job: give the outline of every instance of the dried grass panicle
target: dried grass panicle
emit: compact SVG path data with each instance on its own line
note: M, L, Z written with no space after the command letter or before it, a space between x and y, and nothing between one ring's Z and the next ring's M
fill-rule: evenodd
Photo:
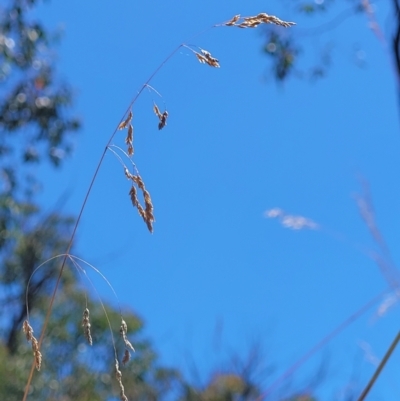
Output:
M254 28L261 24L273 24L284 27L290 27L296 24L293 22L284 21L275 16L264 13L260 13L256 16L244 17L240 17L240 15L235 15L232 19L222 25L227 26L235 26L241 28Z
M200 49L200 53L194 51L195 54L200 63L208 64L208 65L212 67L218 68L220 67L219 60L213 57L210 52L207 51L203 49Z
M118 382L120 390L120 400L123 401L128 401L128 399L124 391L124 387L122 383L122 373L119 369L119 364L117 360L115 359L116 378Z
M83 313L82 325L84 329L84 334L86 339L91 346L93 342L91 334L91 326L89 316L89 309L87 308L86 307Z
M28 342L31 342L35 361L35 366L38 371L40 371L42 360L42 355L39 349L39 345L37 340L34 336L33 333L33 329L29 324L27 320L25 320L23 324L23 330L26 336Z
M130 111L127 117L124 121L119 124L118 129L119 130L125 129L131 122L132 118L133 118L133 114L131 110Z
M153 223L155 220L154 216L153 211L154 210L150 194L146 189L143 181L140 175L134 175L129 172L127 168L125 168L125 176L138 186L138 188L142 191L145 204L145 208L142 207L138 199L137 194L137 188L133 184L129 192L129 193L133 206L135 206L145 222L150 232L153 232Z
M160 111L157 105L154 103L153 110L159 119L158 129L160 130L166 125L166 121L168 117L168 112L166 111L165 110L162 114Z

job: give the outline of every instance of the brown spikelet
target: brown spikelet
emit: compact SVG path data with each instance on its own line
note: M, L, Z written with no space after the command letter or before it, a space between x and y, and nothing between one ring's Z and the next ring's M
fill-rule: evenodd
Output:
M134 177L125 166L124 169L124 173L127 179L132 180L133 182L133 177Z
M40 371L42 360L42 355L39 349L39 345L37 340L33 335L33 330L31 326L29 324L27 320L26 319L23 323L23 330L26 336L27 340L31 342L33 352L35 361L35 366L38 371Z
M206 63L206 58L199 53L195 52L195 54L200 63Z
M137 208L139 214L143 219L146 223L146 215L145 211L141 205L137 197L137 190L135 186L133 184L132 186L129 193L133 206ZM153 231L151 230L150 230L151 232Z
M259 13L257 16L243 17L242 18L238 15L234 16L231 20L224 24L226 26L235 26L241 28L255 28L261 24L273 24L284 27L290 27L296 24L294 22L290 22L284 21L275 16L264 13Z
M127 326L126 322L122 319L120 329L120 334L124 342L125 346L124 355L122 359L122 362L124 366L131 358L130 350L135 351L134 348L130 342L127 338Z
M132 119L133 115L132 111L130 111L126 119L119 124L118 129L119 130L125 129L130 123Z
M286 27L290 27L294 25L296 24L294 22L290 22L284 21L275 16L269 15L265 13L262 13L257 16L263 23L272 23L279 26Z
M166 111L165 110L162 114L160 111L157 105L154 103L153 110L159 119L158 129L160 130L166 125L166 121L168 117L168 112Z
M23 323L23 332L25 333L27 341L30 342L32 340L33 334L33 330L31 326L29 324L27 320L26 319Z
M166 121L168 117L168 112L166 111L164 111L160 119L160 121L158 125L158 129L160 130L166 125Z
M132 156L134 152L133 143L133 125L131 124L129 124L128 128L127 137L125 138L125 142L128 146L128 150L127 152L129 156Z
M133 206L137 207L140 206L139 199L138 201L137 194L137 190L135 186L133 184L130 190L129 195L130 195Z
M143 194L145 202L145 217L146 215L145 221L150 232L154 231L153 230L152 225L153 220L154 222L153 208L152 201L150 195L148 191L144 189Z
M237 15L236 15L230 20L224 24L223 25L227 26L231 26L235 25L235 24L240 18L240 14L239 14Z
M89 310L90 309L86 308L83 313L82 325L84 329L84 334L86 339L90 345L92 345L91 326L89 316Z
M125 394L124 387L122 383L122 373L119 369L119 364L117 360L115 360L116 379L117 379L119 385L120 391L120 400L123 401L128 401L128 399L126 395Z
M137 208L139 213L145 222L148 228L151 233L153 232L153 223L155 220L153 212L153 206L150 194L146 189L143 181L140 175L135 175L131 174L125 166L124 171L126 177L133 182L129 193L133 206ZM137 196L137 190L134 184L141 190L144 198L145 208L142 207Z
M201 54L197 52L194 52L196 56L200 63L208 64L208 65L212 67L218 68L220 67L219 62L219 60L213 57L212 57L211 53L205 50L201 49Z
M127 338L127 325L125 321L123 319L121 322L120 330L120 334L125 344L126 348L128 348L135 352L135 350L134 348Z
M153 109L154 112L160 120L161 117L161 114L157 105L154 102Z
M155 220L153 213L153 206L150 194L146 189L143 181L140 175L135 175L137 176L132 176L132 179L137 185L142 192L143 194L145 205L145 210L142 209L138 211L142 216L150 232L153 232L153 229L152 224ZM137 205L138 209L140 208Z
M35 337L33 337L32 340L32 349L34 354L35 362L35 366L38 371L40 371L42 360L42 355L39 349L39 347L38 342Z
M256 28L262 22L259 20L247 20L249 21L244 21L238 25L241 28Z
M131 357L131 355L128 349L125 349L123 358L122 359L122 364L124 365L129 362L129 361Z

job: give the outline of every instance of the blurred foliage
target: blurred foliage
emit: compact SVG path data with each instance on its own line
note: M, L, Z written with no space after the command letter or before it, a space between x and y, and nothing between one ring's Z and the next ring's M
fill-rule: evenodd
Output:
M301 16L311 17L316 24L315 28L309 29L303 28L299 25L291 30L271 25L265 27L263 33L264 40L263 50L269 60L269 69L268 76L272 75L273 79L278 82L286 81L290 77L314 80L318 78L325 77L331 64L333 43L329 41L324 42L322 34L339 28L341 23L350 18L361 16L368 22L371 29L379 40L383 40L382 30L377 22L374 6L370 0L343 0L339 1L329 0L300 1L296 0L285 0L284 4L288 12L296 22L300 18L304 23L305 19ZM396 75L400 79L400 0L390 0L393 11L389 16L394 23L391 34L388 39L389 47L396 69ZM304 65L305 60L309 60L310 53L317 61L312 65ZM311 44L306 42L311 38L317 38L318 46L315 45L315 41ZM357 63L363 66L363 60L359 59ZM364 53L355 51L356 55ZM352 47L357 48L355 43ZM349 43L352 38L348 38Z
M29 397L30 400L96 401L112 400L119 391L115 380L113 347L107 317L111 323L119 356L123 353L124 345L118 334L121 317L118 310L110 305L105 305L107 318L99 302L93 304L89 301L91 328L93 339L93 346L88 345L81 326L83 310L86 306L86 295L74 279L64 280L62 291L59 291L42 348L43 359L41 371L35 374ZM133 312L125 311L124 318L128 327L128 334L136 350L130 362L124 368L120 363L126 394L130 400L150 399L164 399L180 378L176 370L159 367L156 363L156 356L150 344L141 338L142 322ZM15 351L11 352L6 343L0 343L0 399L5 400L22 400L23 390L32 361L32 352L20 328L13 339L16 343ZM46 305L42 305L43 309L37 308L29 318L33 327L41 327L43 320L43 312ZM41 295L42 300L48 305L49 299ZM48 266L43 269L54 270Z
M72 101L72 94L67 85L61 83L57 80L51 46L54 41L51 34L38 22L31 20L29 12L35 1L21 0L9 0L0 5L0 301L1 335L10 353L18 351L16 336L26 315L25 296L33 308L43 306L43 302L54 284L57 273L55 263L51 262L47 270L38 272L32 279L26 297L25 291L29 279L35 268L44 260L66 250L67 241L73 219L54 212L44 217L34 199L38 186L38 179L30 173L29 165L48 159L54 167L60 165L65 155L72 150L70 136L81 125L77 119L68 115L68 108ZM63 279L63 283L67 283L71 278L67 273Z
M22 167L47 159L57 167L73 149L71 135L81 126L78 118L69 116L68 110L72 103L72 92L68 85L57 79L52 48L56 39L42 24L29 18L30 7L34 4L35 0L13 0L0 7L0 173L1 191L11 193L25 178L21 173ZM34 176L30 181L24 180L24 190L30 193L34 190Z

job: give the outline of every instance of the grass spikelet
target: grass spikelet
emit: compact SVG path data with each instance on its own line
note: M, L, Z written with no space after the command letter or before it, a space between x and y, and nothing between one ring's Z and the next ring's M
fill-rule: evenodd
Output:
M154 103L153 110L159 119L158 129L160 130L166 125L166 121L168 117L168 112L166 111L165 110L162 114L160 111L157 105Z
M128 129L127 138L126 136L125 142L128 146L128 148L127 152L129 156L132 156L134 152L133 143L133 125L131 124L129 124Z
M133 206L137 207L137 209L140 205L139 201L137 197L137 190L135 186L133 184L132 186L129 193Z
M200 49L201 53L196 52L194 51L195 54L200 63L207 64L212 67L218 68L220 67L219 62L219 60L213 57L210 52L207 51L203 49Z
M286 27L284 28L290 27L294 25L296 25L296 23L292 22L284 21L275 16L266 14L267 13L262 13L257 16L259 18L260 18L263 23L272 23L279 26Z
M158 107L154 102L153 109L154 113L156 114L159 119L161 116L161 115L160 111Z
M256 28L261 22L257 20L253 20L255 21L245 21L238 25L239 28Z
M132 186L129 193L133 206L137 208L139 214L143 219L146 223L146 215L145 211L141 205L137 197L137 190L135 186L133 184ZM151 232L153 231L151 230L150 230Z
M42 359L42 355L39 349L38 341L37 341L35 337L33 337L32 340L32 349L34 354L35 362L35 366L38 371L40 371L41 367Z
M27 341L30 342L32 340L33 334L33 330L31 326L29 324L27 320L26 319L23 323L23 332L25 333Z
M33 329L29 324L27 320L25 320L23 324L23 330L26 336L28 342L31 342L35 361L35 366L38 371L40 371L42 360L42 355L39 349L38 340L34 337L33 333Z
M86 339L90 345L92 345L91 326L89 316L89 310L90 309L86 308L83 313L82 325L84 328L84 334Z
M223 25L228 26L235 26L241 28L254 28L261 24L273 24L287 28L296 24L293 22L284 21L275 16L264 13L260 13L256 16L244 17L240 18L240 15L235 15L233 18Z
M231 20L230 20L224 24L223 25L227 26L231 26L235 25L235 24L240 18L240 14L235 15Z
M129 348L130 349L133 351L135 351L135 349L127 338L127 325L125 321L123 319L121 322L120 330L120 334L123 339L124 342L127 349Z
M131 357L131 355L128 349L125 349L123 358L122 359L122 364L124 365L129 362L129 361Z
M131 122L133 115L132 111L130 111L127 117L124 121L119 124L118 129L119 130L125 129Z
M206 58L202 55L199 53L195 52L195 54L200 63L206 63Z
M133 180L141 190L142 191L145 203L145 209L144 213L145 213L144 217L142 216L145 221L148 228L152 234L153 230L152 223L155 221L153 213L153 206L150 194L146 189L143 181L140 175L135 175L137 176L133 176Z
M133 184L129 193L133 205L137 208L139 213L142 217L151 233L153 232L153 223L155 220L153 212L153 206L150 194L146 189L143 181L140 175L134 175L129 172L127 168L125 168L124 171L127 178L137 185L142 192L145 204L145 208L142 207L138 199L137 194L137 189Z
M134 181L133 176L134 178L134 175L130 173L128 169L125 166L124 168L124 173L127 179L128 179L132 181Z
M120 390L120 400L123 401L128 401L128 399L124 391L124 387L122 383L122 373L119 369L119 364L116 358L115 360L116 378L118 382Z

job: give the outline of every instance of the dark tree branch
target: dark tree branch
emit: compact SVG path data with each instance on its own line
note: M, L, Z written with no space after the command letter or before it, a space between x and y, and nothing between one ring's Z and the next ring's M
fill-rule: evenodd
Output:
M395 21L396 25L394 33L392 45L393 45L393 53L397 75L399 79L399 85L400 83L400 0L393 0L393 2L395 13Z

